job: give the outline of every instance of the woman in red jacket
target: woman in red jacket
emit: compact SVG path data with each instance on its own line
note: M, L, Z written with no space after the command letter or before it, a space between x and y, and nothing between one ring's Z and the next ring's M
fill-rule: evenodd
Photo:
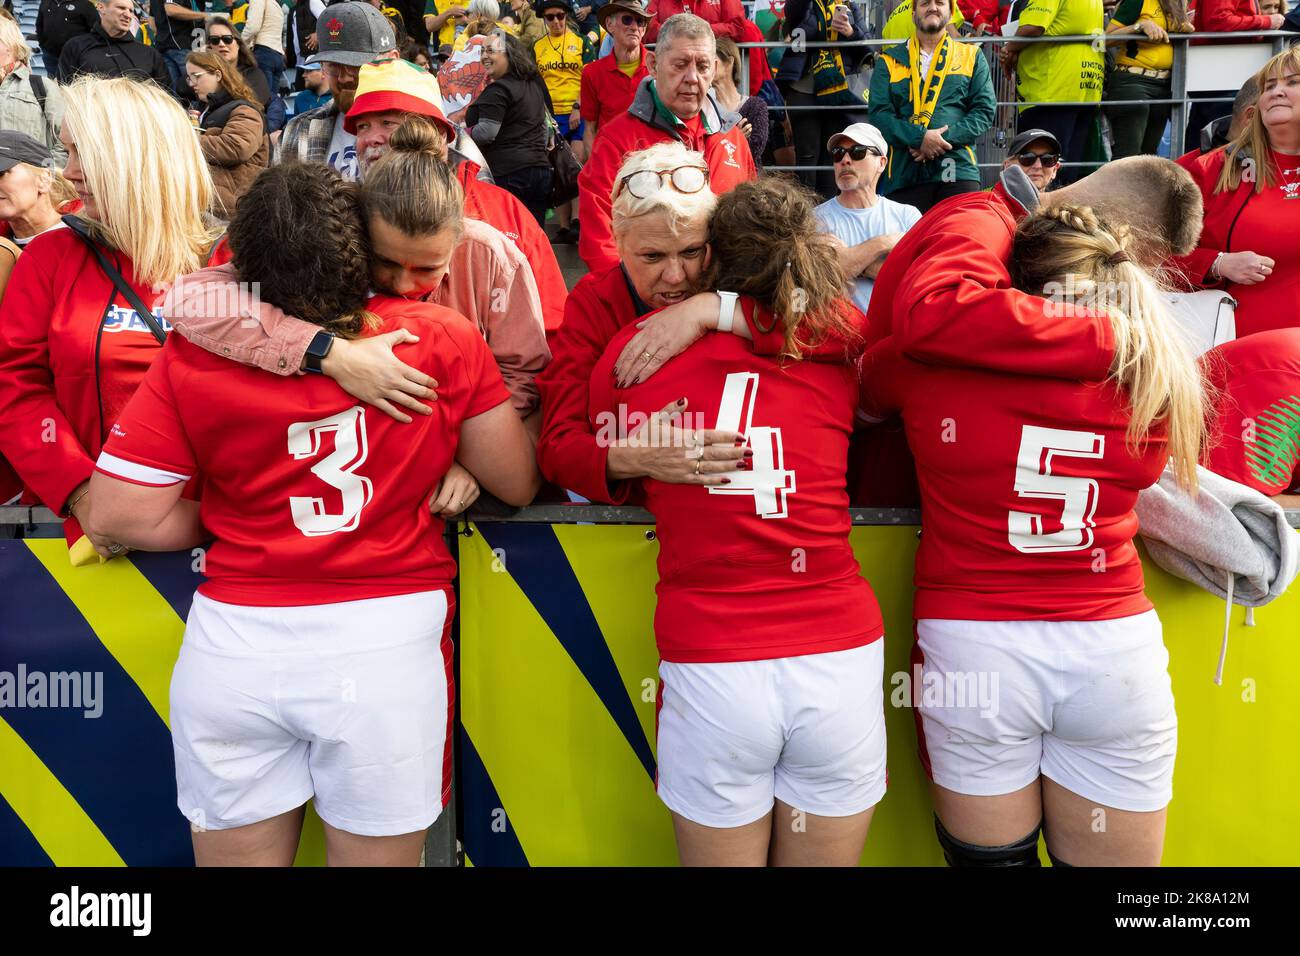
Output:
M883 628L879 608L849 545L846 458L857 398L857 378L851 363L815 361L814 345L860 343L863 316L843 299L844 283L834 243L817 231L812 193L773 177L742 184L721 198L710 232L717 260L712 282L764 303L782 334L781 355L758 355L734 334L706 334L647 380L618 389L613 366L636 328L628 326L612 339L591 375L589 412L593 426L622 434L636 416L651 415L675 400L699 410L705 427L742 434L745 459L740 468L706 487L650 476L634 483L656 520L660 543L654 627L660 658L656 790L671 812L682 864L712 866L856 865L876 806L885 791L885 732L883 718ZM704 448L687 446L684 454L701 470L710 464Z
M1246 127L1230 145L1202 156L1193 175L1203 189L1205 210L1204 223L1198 248L1185 258L1176 261L1194 285L1225 288L1237 301L1237 337L1297 324L1296 305L1300 298L1300 244L1295 241L1294 222L1300 210L1300 48L1293 47L1272 58L1255 76L1261 90L1256 109Z
M33 240L15 267L0 308L0 447L34 498L69 519L65 529L70 545L82 537L77 518L85 513L92 465L115 419L157 355L168 326L151 311L176 276L198 268L214 238L203 218L212 201L212 183L190 122L176 101L158 87L129 80L87 77L65 88L66 114L60 137L69 154L64 174L84 205L83 220L89 241L70 229L56 229ZM101 556L121 554L120 545L90 536Z

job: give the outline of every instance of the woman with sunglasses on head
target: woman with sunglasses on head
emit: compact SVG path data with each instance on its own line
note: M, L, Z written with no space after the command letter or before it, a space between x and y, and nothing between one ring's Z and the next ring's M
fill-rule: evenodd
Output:
M208 161L215 189L214 216L227 220L233 216L236 202L269 163L269 149L261 108L255 101L255 95L232 66L219 56L209 51L195 51L186 58L186 82L204 106L198 122L201 149Z
M849 362L806 361L805 349L834 341L846 359L861 342L862 315L847 302L835 245L817 231L811 193L784 180L765 178L741 184L717 200L710 230L713 286L734 290L782 332L781 355L757 356L741 338L723 330L703 336L646 381L619 389L613 367L636 328L627 325L608 344L590 377L589 422L621 442L630 437L623 425L648 414L661 432L679 421L673 410L688 408L675 452L696 480L650 474L632 485L655 517L660 548L655 632L660 658L656 790L671 812L682 864L710 866L857 865L874 809L886 789L882 622L878 606L849 545L846 459L857 399L857 372ZM661 189L644 198L625 190L613 202L615 232L674 200ZM742 461L718 460L707 429L738 439Z
M1059 142L1052 133L1041 129L1028 129L1013 138L1008 148L1008 154L1002 166L1003 170L1013 165L1019 165L1040 193L1047 192L1053 184L1060 169L1061 152Z
M785 346L785 331L758 302L705 291L709 251L709 220L713 203L705 157L674 141L627 155L615 178L612 198L639 204L639 214L620 217L614 235L621 262L605 271L588 274L573 288L565 308L565 321L552 340L552 362L536 380L542 397L543 423L538 449L539 464L547 479L588 500L619 504L628 501L632 479L648 476L660 480L712 485L742 457L731 432L704 431L706 465L697 473L694 460L684 459L680 437L671 430L645 429L613 446L599 440L588 418L590 373L611 339L629 324L637 326L615 367L619 386L640 382L711 329L726 328L747 340L758 355L778 355ZM830 338L807 350L807 355L842 364L847 361L842 341ZM674 406L662 412L677 415L687 408Z

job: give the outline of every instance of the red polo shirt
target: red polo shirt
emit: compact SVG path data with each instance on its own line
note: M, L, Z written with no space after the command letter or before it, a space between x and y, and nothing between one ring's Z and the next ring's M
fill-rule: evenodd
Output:
M642 46L640 53L641 59L636 71L629 77L620 70L614 54L610 53L584 66L581 76L580 99L582 119L586 122L596 122L597 134L610 121L627 111L633 100L637 88L643 78L648 75L645 50Z

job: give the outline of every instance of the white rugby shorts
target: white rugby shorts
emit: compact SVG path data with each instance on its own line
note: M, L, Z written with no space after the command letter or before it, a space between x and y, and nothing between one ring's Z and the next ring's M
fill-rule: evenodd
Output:
M171 684L170 709L180 809L195 827L217 831L267 820L314 799L318 815L336 829L364 836L398 835L427 828L438 817L450 794L451 624L447 591L433 591L317 606L254 607L225 604L196 593Z
M657 793L670 810L700 825L730 829L754 822L772 810L775 798L798 810L820 816L851 816L873 807L886 790L886 738L883 707L883 637L864 646L834 652L756 661L713 663L660 663L660 696L657 723Z
M1177 740L1177 720L1160 620L1154 610L1133 616L1101 621L971 621L930 619L917 621L917 639L923 656L921 688L917 693L924 743L934 783L956 793L984 796L1012 793L1032 783L1040 774L1088 800L1121 810L1147 812L1162 809L1170 802Z

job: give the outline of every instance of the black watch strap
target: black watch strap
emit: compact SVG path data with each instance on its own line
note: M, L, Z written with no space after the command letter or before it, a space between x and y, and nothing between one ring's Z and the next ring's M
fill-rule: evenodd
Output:
M321 363L329 352L334 342L334 337L331 333L322 330L316 334L308 345L305 356L304 367L307 372L322 373Z

